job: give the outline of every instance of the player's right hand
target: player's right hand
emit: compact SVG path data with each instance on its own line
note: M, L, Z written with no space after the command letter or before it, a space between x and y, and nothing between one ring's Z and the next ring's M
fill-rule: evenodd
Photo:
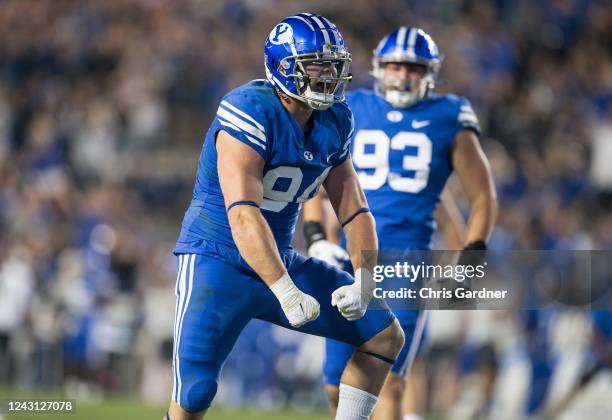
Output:
M321 239L312 243L308 249L308 256L322 260L336 268L340 269L344 269L344 263L349 260L349 255L343 248L325 239Z
M279 301L281 307L291 326L298 328L305 324L318 318L320 311L320 304L315 298L305 293L298 289L291 279L288 273L286 273L269 287Z
M293 327L298 328L305 324L318 318L320 311L320 305L315 298L298 290L300 296L297 298L296 302L286 305L280 304L288 320Z

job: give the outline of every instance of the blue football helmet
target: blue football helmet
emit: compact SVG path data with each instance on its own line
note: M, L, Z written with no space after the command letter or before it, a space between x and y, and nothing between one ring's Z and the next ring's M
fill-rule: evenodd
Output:
M372 75L376 78L375 91L396 107L403 108L411 105L425 98L429 92L435 88L435 80L439 71L442 59L437 46L431 37L421 29L409 27L401 27L383 38L373 52L373 68ZM384 80L384 67L386 63L406 63L419 64L425 66L426 72L424 76L416 86L394 84Z
M314 109L323 110L344 99L344 93L347 84L352 77L349 72L351 57L345 46L343 38L336 26L323 16L309 13L300 13L284 19L272 29L265 42L265 69L268 80L283 93L310 106ZM324 70L316 72L317 68Z

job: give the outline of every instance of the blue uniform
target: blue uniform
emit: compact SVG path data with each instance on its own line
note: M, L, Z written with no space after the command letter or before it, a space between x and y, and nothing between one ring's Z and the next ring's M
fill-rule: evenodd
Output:
M367 198L369 207L375 219L380 251L408 251L429 249L432 236L435 229L434 213L447 180L453 171L451 158L455 137L461 130L470 129L479 134L480 129L476 115L467 99L451 95L432 94L425 99L407 108L396 108L372 90L358 90L346 94L346 100L354 114L355 120L354 136L351 148L352 160ZM326 384L338 385L343 370L354 349L343 343L326 340L326 360L324 368ZM403 377L407 366L408 349L418 321L418 311L396 311L396 315L406 334L406 344L391 371ZM386 262L381 259L378 264L393 264L395 260Z
M381 301L373 303L382 310L370 310L358 322L348 322L331 303L331 293L338 287L352 283L352 276L313 259L307 259L295 253L290 245L301 204L315 194L331 169L348 159L353 126L351 112L345 104L339 103L324 111L313 111L312 128L307 136L277 98L274 88L267 81L255 80L234 90L224 97L204 141L192 201L185 215L175 252L179 257L179 269L175 326L174 373L173 399L187 411L199 411L207 408L213 399L222 365L241 331L250 319L259 318L292 329L276 298L241 256L232 238L217 171L216 135L222 129L257 152L266 161L263 171L264 197L261 212L271 228L283 261L291 277L299 289L317 299L321 306L319 318L298 329L304 332L329 337L359 346L390 325L394 317Z

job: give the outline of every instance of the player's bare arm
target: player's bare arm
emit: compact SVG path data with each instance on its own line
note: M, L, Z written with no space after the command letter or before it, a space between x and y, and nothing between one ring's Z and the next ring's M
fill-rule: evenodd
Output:
M253 202L260 206L263 200L263 184L262 177L264 161L256 152L224 131L220 131L217 137L218 166L219 178L226 206L233 237L241 254L266 284L270 285L284 274L285 268L280 258L278 250L271 231L259 208L252 205L235 205L229 208L233 204L243 202Z
M316 222L325 225L325 218L323 206L323 188L321 188L319 192L312 198L303 205L302 210L302 215L304 222Z
M447 245L451 249L460 249L464 246L465 240L466 226L465 222L456 202L456 201L447 187L443 191L440 202L435 215L437 223L446 240Z
M334 210L344 230L347 242L347 250L353 266L355 275L355 284L341 287L332 293L332 305L337 306L342 315L349 320L356 320L363 316L371 299L374 286L371 274L376 263L378 246L374 219L368 209L366 199L354 169L350 157L342 164L331 171L325 183L325 187Z
M452 159L454 169L458 175L464 190L470 202L471 208L465 241L465 246L481 241L486 242L490 236L495 222L497 211L497 198L492 175L490 165L479 143L477 136L470 130L463 130L456 135Z
M263 182L262 177L264 161L256 152L224 131L220 131L217 137L218 169L220 183L228 213L228 220L231 228L232 236L241 255L259 276L271 289L279 300L288 319L293 326L298 327L317 318L319 313L319 304L314 298L299 291L290 278L282 261L271 230L258 207L263 202Z
M325 187L330 201L339 221L343 228L346 236L347 248L353 267L356 271L360 266L372 270L376 262L376 253L378 246L374 218L368 210L367 202L350 158L341 165L331 171L325 182ZM367 262L364 258L363 251L369 251Z

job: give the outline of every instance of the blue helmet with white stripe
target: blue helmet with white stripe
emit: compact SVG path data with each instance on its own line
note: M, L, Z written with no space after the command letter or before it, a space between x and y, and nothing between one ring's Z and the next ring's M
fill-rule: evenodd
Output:
M300 13L284 19L272 29L265 42L265 66L267 78L279 91L316 109L326 109L335 103L343 100L346 87L351 78L349 71L351 56L345 46L343 38L336 26L323 16L309 13Z
M405 107L413 104L423 99L435 86L435 80L439 71L442 59L437 46L431 37L421 29L404 26L388 34L380 41L373 54L373 75L376 79L375 90L389 102L398 107ZM384 66L388 63L407 63L423 65L426 69L426 73L417 86L395 85L384 79Z

